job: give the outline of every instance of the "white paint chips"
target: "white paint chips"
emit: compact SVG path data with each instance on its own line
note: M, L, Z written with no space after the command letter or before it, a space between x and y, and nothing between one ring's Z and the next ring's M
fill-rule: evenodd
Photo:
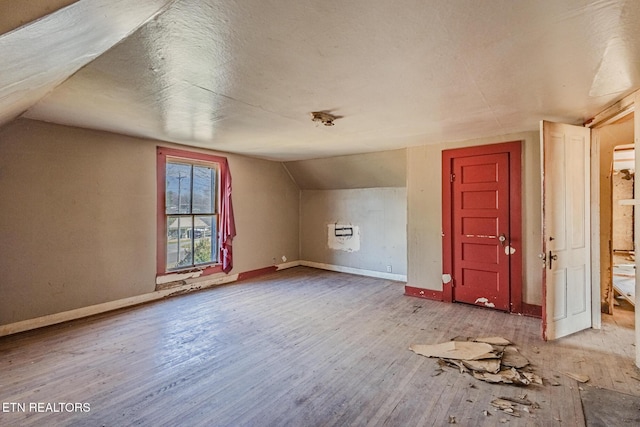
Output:
M202 275L202 271L200 269L199 271L184 273L174 273L156 277L156 284L159 285L177 281L185 280L187 279L200 277Z
M510 246L505 246L504 250L506 255L513 255L516 251L516 249Z
M482 298L478 298L475 300L475 304L482 304L487 307L494 308L495 306L495 304L490 302L489 301L487 298L481 297Z
M442 280L444 284L447 284L451 282L452 278L450 274L443 274L442 276Z

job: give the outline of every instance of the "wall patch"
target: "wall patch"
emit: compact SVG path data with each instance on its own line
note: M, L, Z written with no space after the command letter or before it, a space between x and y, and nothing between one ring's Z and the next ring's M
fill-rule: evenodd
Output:
M340 250L348 252L356 252L360 250L360 232L358 226L333 223L327 225L328 231L328 248L336 250Z

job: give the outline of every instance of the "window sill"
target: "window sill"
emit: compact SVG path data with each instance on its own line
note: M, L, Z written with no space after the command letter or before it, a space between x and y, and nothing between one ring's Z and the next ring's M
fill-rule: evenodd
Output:
M216 264L200 268L192 268L162 273L156 276L156 285L160 285L173 282L187 280L187 279L200 277L218 273L222 273L222 264Z

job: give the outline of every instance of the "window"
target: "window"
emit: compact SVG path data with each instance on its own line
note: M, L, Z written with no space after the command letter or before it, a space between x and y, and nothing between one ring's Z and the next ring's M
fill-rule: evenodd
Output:
M231 268L231 240L235 234L230 195L230 176L226 159L222 157L158 147L158 274L162 275L174 272L201 270L206 274L222 271L228 272Z
M218 262L217 249L217 186L218 168L217 164L190 164L181 159L167 159L165 170L165 212L167 220L167 246L166 267L167 271Z

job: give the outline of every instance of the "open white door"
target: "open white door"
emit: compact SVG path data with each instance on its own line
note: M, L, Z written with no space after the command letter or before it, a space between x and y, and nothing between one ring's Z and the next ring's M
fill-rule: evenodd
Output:
M543 275L543 339L552 340L592 327L591 302L591 275L590 208L590 129L571 125L542 121L541 127L542 184L543 196L543 258L545 262L545 271Z

